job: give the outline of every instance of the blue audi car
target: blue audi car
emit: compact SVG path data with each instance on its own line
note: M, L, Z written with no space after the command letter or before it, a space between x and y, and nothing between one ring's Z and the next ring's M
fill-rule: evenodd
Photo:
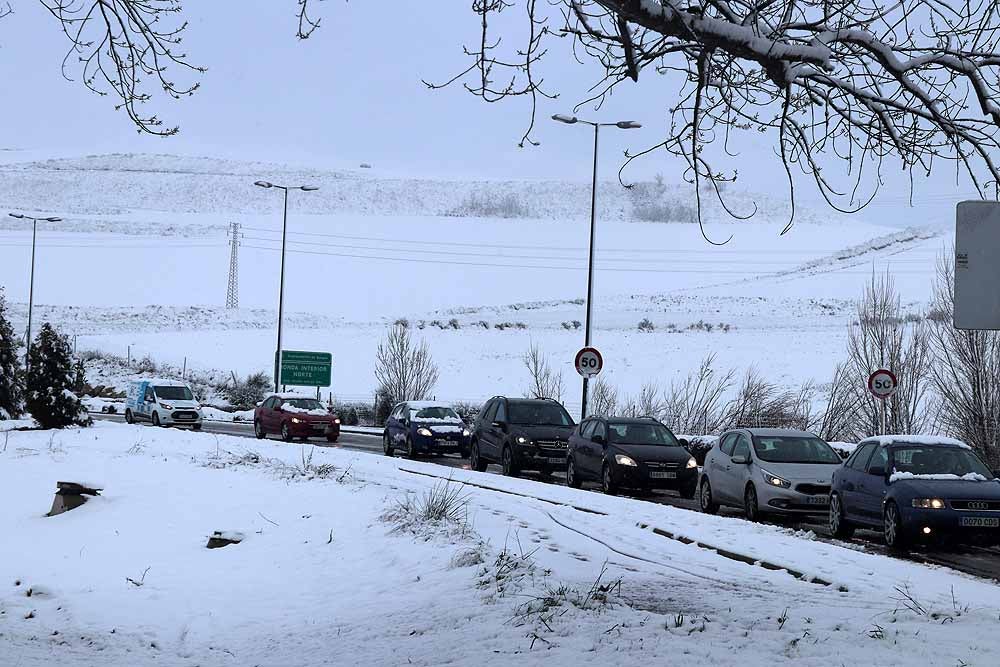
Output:
M898 435L870 438L864 441L834 474L829 509L829 526L835 537L849 538L857 526L882 530L887 546L902 550L914 542L945 538L957 541L978 540L1000 542L1000 471L993 471L964 443L946 438Z
M467 426L453 408L445 403L429 401L410 401L397 404L387 418L383 435L383 451L388 456L392 456L395 450L402 450L408 458L413 458L420 454L434 454L457 453L464 458L469 456L470 432Z

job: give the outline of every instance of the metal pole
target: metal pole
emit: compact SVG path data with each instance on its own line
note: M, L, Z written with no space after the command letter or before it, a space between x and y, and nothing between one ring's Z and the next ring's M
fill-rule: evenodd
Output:
M35 258L37 219L32 218L33 223L32 244L29 287L29 300L27 318L26 349L25 356L25 365L26 375L30 368L30 358L31 336L32 322L33 300L33 283Z
M882 397L881 402L881 435L887 435L887 418L886 399Z
M283 294L284 288L285 255L286 241L287 220L288 200L288 189L283 187L284 199L284 203L281 256L280 267L279 296L277 331L277 345L275 353L274 370L274 381L275 391L278 391L280 375L281 362L280 357L282 345Z
M594 123L594 145L593 168L591 214L589 244L588 276L585 327L585 347L589 347L591 343L591 320L593 293L594 259L595 232L596 226L596 197L598 166L598 147L599 125ZM581 415L581 421L587 417L589 378L584 376L583 381Z

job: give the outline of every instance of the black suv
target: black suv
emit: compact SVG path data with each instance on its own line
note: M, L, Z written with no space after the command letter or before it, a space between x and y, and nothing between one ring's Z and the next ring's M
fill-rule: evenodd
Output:
M565 470L568 442L575 425L571 417L561 404L551 399L516 399L497 396L489 400L478 414L474 427L470 448L470 463L473 470L484 472L490 462L501 464L504 475L515 476L523 469L535 470L543 474Z

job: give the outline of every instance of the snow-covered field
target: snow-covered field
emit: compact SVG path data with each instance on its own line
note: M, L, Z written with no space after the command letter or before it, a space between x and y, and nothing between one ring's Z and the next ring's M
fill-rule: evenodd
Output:
M829 665L992 665L1000 648L996 586L951 572L814 541L813 535L597 494L367 454L100 423L92 429L0 434L0 488L5 489L0 544L0 665L383 665L551 664ZM463 499L459 522L424 523L400 508L408 498L417 505L446 473ZM102 495L67 513L46 518L57 480L102 486ZM786 568L773 570L727 558L708 548L658 535L653 528ZM238 545L208 551L205 541L215 531L243 536Z
M140 358L146 355L179 366L243 374L272 367L281 197L248 184L257 176L318 182L319 193L292 193L287 273L285 348L332 351L334 358L333 393L341 399L371 399L375 347L387 324L404 317L426 339L441 370L437 398L477 400L499 393L519 393L528 381L519 358L535 342L565 374L571 408L576 394L571 359L582 342L586 278L587 188L578 184L497 182L441 182L385 176L365 170L330 172L293 170L265 165L161 156L102 156L4 167L0 204L15 208L31 206L67 219L57 227L40 227L35 288L36 320L52 320L80 346ZM951 242L940 230L949 221L915 216L906 230L858 215L851 219L811 213L786 236L779 237L786 211L774 203L749 222L713 222L706 227L712 239L734 238L727 246L713 247L703 240L696 225L627 221L628 194L608 183L599 229L594 314L594 343L603 350L608 380L630 392L649 381L666 382L687 372L709 353L717 353L719 365L745 368L753 363L773 381L826 381L842 353L853 306L871 272L892 269L904 302L919 313L929 296L936 258ZM0 231L0 277L19 327L25 322L30 233L20 222L9 220ZM476 189L501 195L515 191L535 217L507 219L443 216ZM230 254L224 229L231 220L244 225L240 262L240 311L223 310ZM650 319L654 332L637 331L642 319ZM460 329L446 327L453 317Z

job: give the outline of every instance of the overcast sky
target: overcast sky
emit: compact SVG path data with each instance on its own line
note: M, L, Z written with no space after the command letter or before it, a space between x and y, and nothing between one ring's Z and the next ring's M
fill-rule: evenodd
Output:
M308 42L295 39L295 0L216 0L183 4L190 25L184 44L192 62L209 67L198 94L175 103L157 97L150 105L169 124L180 124L182 134L168 139L138 135L123 113L113 110L113 99L96 97L78 82L64 81L59 70L67 45L57 23L36 0L15 0L15 14L0 22L0 81L5 82L0 146L8 159L41 155L74 155L120 151L177 153L337 167L369 162L392 174L588 179L590 172L591 140L584 127L560 125L547 119L552 113L569 111L598 73L594 66L576 64L562 43L554 45L543 74L564 93L562 99L543 103L535 136L543 145L519 150L517 144L528 117L524 100L488 105L457 87L441 91L428 91L420 79L445 80L466 65L460 48L476 39L477 22L467 0L428 2L397 0L391 3L332 0L316 4L324 25ZM644 123L643 130L606 132L602 142L602 178L613 178L625 148L639 149L658 142L666 126L667 110L677 94L671 81L648 71L637 85L624 85L602 110L580 112L603 120L634 119ZM761 137L742 141L739 167L744 188L782 193L784 187L771 142ZM957 192L952 171L919 188L917 200L950 206ZM661 173L669 180L679 180L679 163L662 153L646 159L630 173L637 179ZM880 200L882 208L897 209L905 203L904 179L890 172L890 191ZM181 85L185 76L177 69L173 78ZM802 181L807 198L816 196Z

